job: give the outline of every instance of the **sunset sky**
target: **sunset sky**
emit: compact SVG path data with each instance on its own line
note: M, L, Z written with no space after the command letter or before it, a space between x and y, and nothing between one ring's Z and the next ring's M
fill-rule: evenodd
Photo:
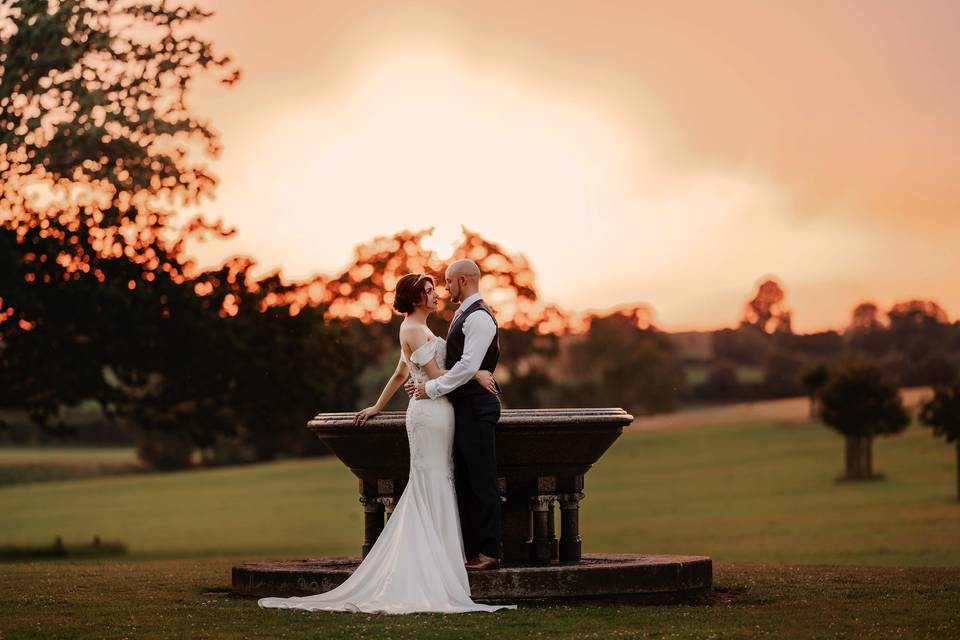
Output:
M353 246L379 235L436 226L438 246L453 239L461 224L531 259L543 297L571 310L600 309L638 301L652 305L660 327L673 330L734 325L761 277L774 275L784 284L799 332L844 325L854 304L867 298L883 306L911 297L935 298L955 320L960 306L960 2L918 2L412 2L204 0L199 3L218 14L202 28L222 52L233 56L244 76L232 89L208 83L195 86L191 105L221 133L224 150L212 167L221 180L217 199L198 209L239 229L231 240L191 245L203 265L236 254L253 255L260 264L256 274L279 268L291 279L338 272L350 262Z

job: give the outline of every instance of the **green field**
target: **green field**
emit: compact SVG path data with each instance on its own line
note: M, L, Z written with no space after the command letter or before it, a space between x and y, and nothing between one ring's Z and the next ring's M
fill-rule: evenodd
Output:
M1 446L0 451L0 464L69 463L85 464L98 463L128 463L132 464L137 462L136 449L132 447L92 447L88 446L72 447L14 446Z
M581 527L585 551L707 554L721 560L907 565L960 565L960 503L955 498L955 460L953 448L932 437L928 430L914 426L902 435L875 442L875 464L886 480L856 484L834 482L842 463L842 438L818 425L752 424L676 431L627 432L587 475ZM67 543L87 541L94 536L126 543L133 558L211 557L291 557L357 553L363 523L355 479L338 460L331 458L172 473L149 473L0 487L0 544L42 544L60 534Z
M945 568L838 567L720 563L715 568L715 595L710 605L522 608L493 614L384 616L344 613L321 613L259 609L253 599L224 597L229 585L231 560L222 559L130 562L61 562L0 565L0 638L14 640L87 639L91 640L152 639L332 639L367 638L373 640L409 638L548 639L668 638L673 639L740 638L775 639L846 638L956 638L960 632L960 569Z
M149 473L0 487L0 545L38 545L61 535L68 544L89 541L94 535L129 546L127 559L22 561L0 563L0 638L267 637L571 637L944 637L960 635L960 502L955 499L955 450L920 427L875 443L875 466L886 479L863 483L836 483L842 462L842 438L818 424L754 424L627 432L587 475L581 525L584 551L705 554L715 558L716 596L712 606L523 609L494 615L386 617L259 610L251 600L225 598L231 564L244 560L357 554L363 526L355 479L335 458L161 474Z
M87 446L73 447L11 446L0 447L0 486L38 482L61 481L109 475L126 474L144 469L144 465L140 462L133 447L93 447Z

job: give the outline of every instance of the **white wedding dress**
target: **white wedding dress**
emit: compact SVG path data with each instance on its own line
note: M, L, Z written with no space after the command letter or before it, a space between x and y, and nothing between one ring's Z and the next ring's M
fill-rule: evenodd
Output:
M516 609L516 605L486 605L471 601L454 482L452 452L454 433L454 410L446 398L420 400L411 399L406 414L406 429L409 441L410 465L409 480L392 514L374 545L358 567L344 583L328 592L302 597L269 597L258 600L259 607L274 608L397 614L421 612L459 613L477 611L491 612L500 609ZM412 353L410 359L401 354L415 380L428 379L422 368L432 357L443 369L446 343L442 338L434 338Z

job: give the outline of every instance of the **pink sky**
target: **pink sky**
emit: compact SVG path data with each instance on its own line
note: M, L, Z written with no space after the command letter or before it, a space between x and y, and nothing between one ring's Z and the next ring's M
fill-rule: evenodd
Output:
M205 0L217 14L202 30L243 69L244 77L232 90L208 84L197 85L192 105L221 131L225 151L212 167L221 180L217 199L199 209L239 228L235 239L190 247L207 265L234 253L253 255L264 271L280 267L290 278L337 272L349 263L353 246L379 235L434 226L447 241L462 224L531 259L543 297L575 311L642 301L653 306L658 325L670 330L734 324L760 278L773 274L783 283L800 332L844 325L854 304L869 298L884 307L911 296L936 299L954 319L959 315L960 163L960 5L954 2L640 2L325 2Z

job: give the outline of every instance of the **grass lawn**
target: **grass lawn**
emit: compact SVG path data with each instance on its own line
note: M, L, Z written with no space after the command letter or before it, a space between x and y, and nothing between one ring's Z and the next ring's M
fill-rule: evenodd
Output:
M94 447L90 446L68 447L22 446L0 446L0 464L67 463L87 464L103 462L124 463L137 463L136 448L123 446L113 447Z
M960 627L960 503L955 499L955 450L916 425L902 435L875 442L874 460L885 480L857 484L833 482L842 465L842 438L820 425L756 423L719 427L627 432L587 475L581 527L585 551L706 554L715 558L716 601L708 606L525 609L492 615L387 617L260 610L252 600L226 598L232 564L247 560L358 554L363 526L355 479L335 458L161 474L149 473L0 487L0 544L41 544L61 535L67 543L88 541L94 536L126 543L131 553L125 559L0 562L0 638L230 637L234 638L367 637L774 637L958 637Z
M143 466L137 457L135 447L88 447L2 446L0 450L0 486L25 483L59 481L107 475L125 474L141 470Z
M818 425L779 425L763 423L676 431L627 432L587 475L580 530L585 551L705 554L721 560L849 564L922 565L960 565L960 503L955 498L955 458L953 448L916 425L902 435L875 442L875 468L886 474L885 480L863 483L835 483L834 478L842 469L842 438ZM355 479L338 460L331 458L170 473L149 473L0 487L0 544L44 544L60 534L67 543L89 541L93 536L125 542L134 558L236 557L269 558L357 554L361 540L362 516Z
M232 561L227 559L96 562L67 561L0 565L0 639L34 639L209 638L255 639L336 638L754 638L948 638L960 635L960 568L832 567L828 566L719 563L715 568L715 595L710 605L525 608L492 614L380 616L364 614L263 610L251 599L225 597Z

